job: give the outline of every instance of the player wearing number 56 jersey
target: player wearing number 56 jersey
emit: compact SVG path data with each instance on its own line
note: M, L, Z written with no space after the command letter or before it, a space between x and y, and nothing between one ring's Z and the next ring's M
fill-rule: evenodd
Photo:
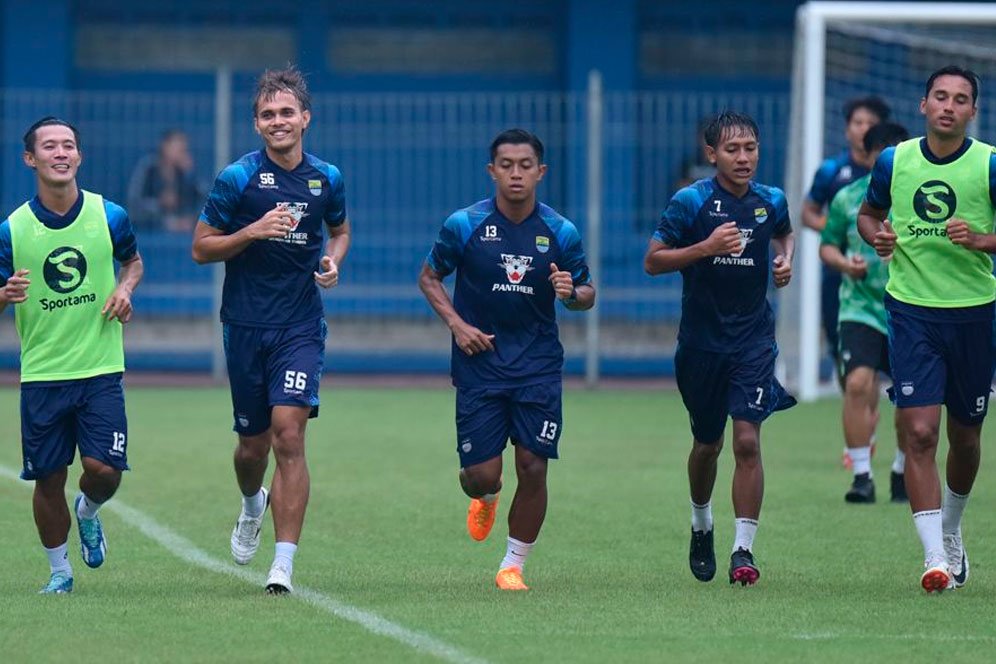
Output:
M21 341L21 422L23 463L22 478L35 481L33 506L36 525L50 564L50 580L42 593L65 593L73 590L73 573L67 551L71 517L65 498L67 469L79 447L82 469L75 506L84 563L95 569L103 564L108 547L97 511L116 492L127 463L127 427L122 380L124 365L122 327L132 316L131 294L142 278L143 267L132 228L124 209L96 194L79 189L75 178L82 159L78 130L64 120L47 116L31 126L25 134L23 160L35 173L37 195L14 211L0 227L0 310L13 303L17 331ZM113 261L121 264L116 282Z
M558 299L571 310L589 310L596 300L579 234L575 225L536 199L536 188L546 171L541 140L525 130L513 129L500 133L492 143L488 171L496 184L496 196L456 212L446 220L420 274L419 285L430 304L452 331L452 375L456 391L456 421L461 487L471 499L467 523L469 533L474 540L486 539L494 522L501 487L502 455L508 439L513 442L518 483L509 514L509 534L506 552L495 581L502 590L527 590L522 578L522 567L539 534L547 510L547 459L556 458L563 424L561 414L561 377L563 358L554 308ZM442 278L457 270L453 301L443 288Z
M310 97L303 76L294 68L265 72L258 81L254 102L254 124L265 148L246 155L223 170L214 184L195 231L192 254L198 263L225 261L226 271L221 311L236 434L235 469L243 506L231 536L231 553L238 564L247 564L257 552L262 516L272 500L276 550L265 589L272 593L290 592L293 563L308 500L310 483L304 452L306 420L318 416L318 390L323 369L326 329L319 289L337 285L339 267L349 247L350 234L345 207L344 183L338 169L303 151L302 137L311 120ZM271 448L277 463L269 492L262 486Z
M710 581L715 573L711 497L727 418L732 416L734 459L733 497L736 533L729 573L730 583L754 584L759 575L752 548L763 496L763 474L760 452L760 424L773 412L795 404L774 377L776 353L773 312L766 298L770 278L779 288L789 284L794 243L784 194L780 190L752 182L759 156L759 132L754 120L745 115L724 111L706 129L707 156L717 167L716 178L700 181L676 193L665 210L645 256L644 269L652 275L681 270L683 284L682 311L675 362L676 380L691 421L693 444L688 463L692 511L692 529L689 559L692 574L701 581Z

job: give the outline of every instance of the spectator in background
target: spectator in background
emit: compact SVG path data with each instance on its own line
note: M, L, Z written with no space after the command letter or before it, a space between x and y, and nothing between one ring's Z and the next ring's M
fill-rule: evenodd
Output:
M702 118L699 122L697 132L696 153L686 158L681 164L681 174L678 180L674 183L673 193L699 180L712 178L715 174L715 165L709 162L706 152L705 129L715 116L710 115Z
M136 227L143 230L162 230L178 232L189 232L193 229L204 198L204 189L197 179L187 137L183 130L169 129L163 133L156 153L147 155L138 162L130 180L128 190L128 207Z

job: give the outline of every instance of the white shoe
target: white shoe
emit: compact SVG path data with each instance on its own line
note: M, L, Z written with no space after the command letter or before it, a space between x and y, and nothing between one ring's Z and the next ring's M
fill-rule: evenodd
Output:
M275 563L270 568L266 584L265 589L268 594L281 594L293 592L293 587L291 583L291 569L279 563Z
M962 541L960 529L957 533L951 534L946 534L943 536L944 546L948 567L951 573L952 583L952 588L957 588L962 586L966 583L969 572L969 562Z
M261 488L264 498L264 511L257 517L248 517L243 507L231 535L231 552L234 560L237 564L244 565L248 564L257 552L260 542L260 535L263 518L269 505L269 491L265 488Z
M954 581L952 575L944 558L932 558L925 561L924 565L925 569L920 581L922 587L927 593L935 592L939 593L949 588L953 588Z

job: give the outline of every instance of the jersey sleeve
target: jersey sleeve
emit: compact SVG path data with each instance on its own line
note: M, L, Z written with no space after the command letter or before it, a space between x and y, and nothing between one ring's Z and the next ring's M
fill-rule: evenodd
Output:
M846 242L847 231L850 221L847 214L846 197L841 195L839 191L829 205L826 224L820 235L821 244L842 247Z
M14 274L12 244L12 240L9 220L5 219L0 225L0 285L3 285Z
M871 207L881 210L890 209L892 205L891 196L891 183L895 151L895 147L888 147L880 154L873 167L871 177L866 195L865 200Z
M663 212L659 223L652 239L673 248L683 246L683 240L687 230L691 226L696 211L693 211L690 202L690 188L685 188L676 193L672 198Z
M325 211L324 220L329 227L336 227L342 225L346 219L346 211L345 190L344 181L340 171L334 166L329 165L327 174L331 191L327 206Z
M199 220L219 230L226 232L232 232L232 222L238 207L242 192L248 183L249 174L237 164L232 164L225 168L217 177L203 209L199 216Z
M773 187L773 203L775 215L774 224L773 237L784 237L792 232L792 228L786 196L782 190Z
M440 275L445 277L454 271L461 263L465 246L470 236L470 226L469 217L466 211L460 211L450 216L445 222L426 260L430 268Z
M806 199L822 207L828 203L832 184L837 171L837 162L833 159L827 159L821 165L815 174Z
M114 258L121 263L131 260L138 252L137 239L127 213L123 207L105 199L104 206L112 241Z
M573 223L565 222L558 233L558 241L561 247L561 264L557 266L562 270L570 272L572 277L572 281L575 286L584 285L592 282L582 243L580 234Z

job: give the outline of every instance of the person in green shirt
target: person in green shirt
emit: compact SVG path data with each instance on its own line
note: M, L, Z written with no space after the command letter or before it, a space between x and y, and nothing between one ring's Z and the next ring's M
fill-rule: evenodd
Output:
M844 500L851 503L875 503L875 488L871 470L872 443L879 418L879 372L889 374L887 326L884 297L889 268L858 235L857 216L871 178L870 173L840 190L831 201L826 225L821 234L820 256L825 265L843 275L840 288L838 365L844 388L843 425L847 453L852 461L853 483ZM873 162L886 147L895 145L909 138L907 130L896 123L881 123L870 128L864 135L864 148ZM905 458L903 452L897 447L890 478L891 499L895 502L907 501L903 476ZM840 246L847 246L847 254L841 251Z
M955 65L936 70L928 79L919 108L926 119L927 135L884 150L877 160L858 221L861 236L882 258L891 257L885 301L889 325L889 347L893 384L890 394L896 405L899 442L906 455L905 476L914 522L924 550L925 562L920 582L926 592L938 592L965 584L969 567L961 532L962 515L979 468L981 427L987 412L993 372L993 325L996 288L991 255L996 249L993 221L996 210L996 148L966 136L967 128L977 112L979 81L976 74ZM942 403L947 409L946 427L949 444L943 500L936 462Z
M82 470L75 507L84 562L93 569L104 563L107 547L97 510L115 494L127 464L127 427L122 380L124 365L122 327L132 316L131 295L143 275L143 265L125 209L77 186L76 175L82 159L78 132L69 122L49 116L34 123L24 135L24 163L35 172L37 195L14 211L0 227L0 310L13 303L16 327L21 343L21 397L22 479L34 481L33 515L50 564L50 578L42 593L67 593L73 590L73 573L67 552L71 517L66 498L67 469L79 448ZM115 279L115 260L122 266Z

